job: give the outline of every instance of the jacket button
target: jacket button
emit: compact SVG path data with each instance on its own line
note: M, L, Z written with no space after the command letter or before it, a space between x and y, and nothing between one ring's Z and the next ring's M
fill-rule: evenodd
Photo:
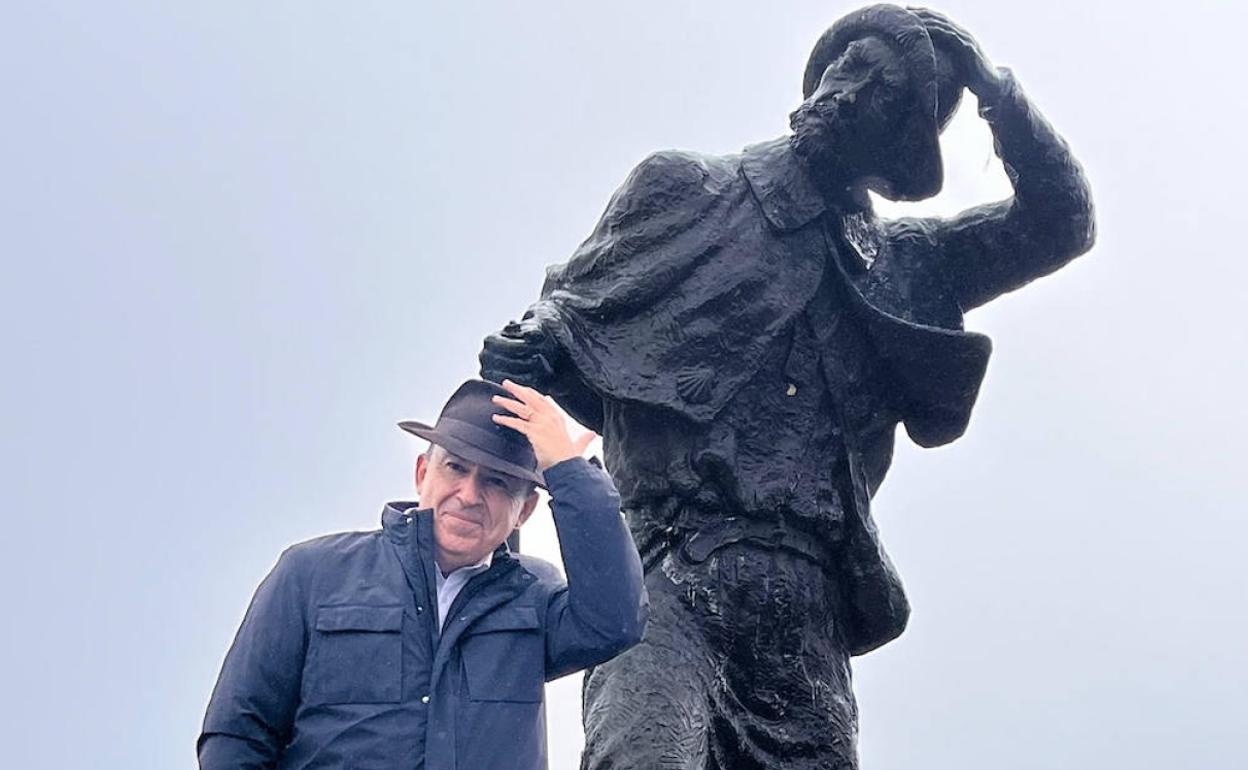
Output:
M417 606L416 609L417 613L422 613L423 611L423 606Z
M428 704L430 700L429 696L425 695L420 698L421 703L424 704Z

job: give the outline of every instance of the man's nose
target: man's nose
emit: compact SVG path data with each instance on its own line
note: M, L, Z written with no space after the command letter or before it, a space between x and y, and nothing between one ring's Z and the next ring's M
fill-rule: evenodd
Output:
M466 506L476 505L481 502L482 496L482 490L478 479L475 474L470 474L462 480L458 492L461 502Z

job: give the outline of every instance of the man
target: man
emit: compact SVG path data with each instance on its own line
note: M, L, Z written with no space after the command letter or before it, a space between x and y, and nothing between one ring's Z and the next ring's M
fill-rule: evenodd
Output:
M652 614L644 643L586 675L584 768L856 768L857 711L850 685L850 659L898 637L908 620L908 602L870 516L869 502L888 469L898 422L923 447L951 442L965 430L991 348L986 337L962 331L962 313L1061 266L1093 244L1089 190L1077 163L1006 71L993 68L970 35L938 13L876 5L840 19L818 42L806 69L803 104L792 115L793 134L723 158L665 151L643 161L614 196L596 229L567 264L550 269L540 301L484 344L482 372L546 388L564 407L604 436L606 456L644 562ZM938 137L965 86L977 96L1015 190L1014 197L952 218L881 221L872 212L867 189L904 201L931 197L943 183Z
M592 434L573 441L557 408L537 391L509 382L468 381L450 397L435 425L404 421L400 427L432 443L417 460L415 473L420 502L389 503L382 512L382 530L326 536L289 548L259 588L225 661L209 705L197 750L203 770L335 768L423 768L430 770L540 769L546 766L543 682L605 661L640 640L646 616L640 561L619 512L619 497L605 472L580 457ZM510 552L504 542L535 510L538 485L547 487L568 579L565 584L552 564Z

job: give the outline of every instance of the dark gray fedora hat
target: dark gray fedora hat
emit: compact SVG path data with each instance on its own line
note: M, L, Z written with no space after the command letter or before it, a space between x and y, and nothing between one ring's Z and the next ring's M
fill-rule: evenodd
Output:
M528 438L516 430L495 423L491 417L496 414L512 416L510 412L493 403L492 396L499 395L515 400L514 396L497 384L481 380L468 380L451 395L434 425L405 420L397 425L404 430L438 445L468 461L544 486L544 480L537 467L536 455Z

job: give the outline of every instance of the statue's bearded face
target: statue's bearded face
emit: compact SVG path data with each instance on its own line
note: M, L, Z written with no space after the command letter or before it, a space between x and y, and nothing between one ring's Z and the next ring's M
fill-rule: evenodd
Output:
M862 166L884 148L882 138L893 132L909 106L907 74L900 58L889 45L877 37L866 37L851 42L843 54L826 68L816 90L791 115L790 124L794 133L793 144L795 151L817 167L830 170L836 168L866 173L872 170Z

